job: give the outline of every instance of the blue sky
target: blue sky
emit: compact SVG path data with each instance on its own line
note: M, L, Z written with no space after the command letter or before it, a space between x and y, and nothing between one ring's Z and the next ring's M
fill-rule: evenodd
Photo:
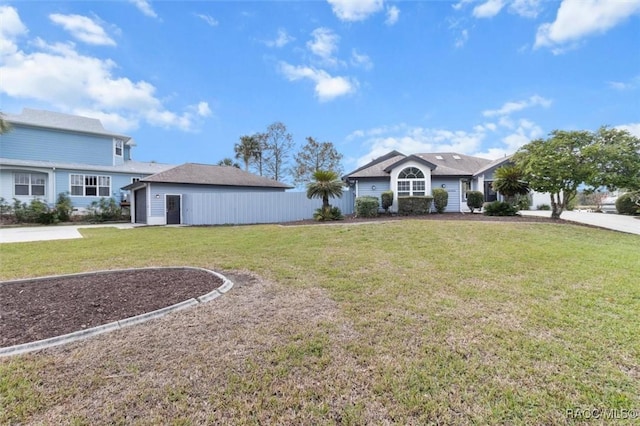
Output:
M530 140L545 136L554 129L596 129L603 124L625 128L640 137L640 0L564 0L555 2L535 0L429 1L338 0L320 1L29 1L0 3L0 111L18 114L25 106L100 118L107 129L133 136L137 144L133 155L136 160L180 164L186 162L214 163L233 154L233 147L241 136L263 131L276 120L285 124L299 148L308 136L333 143L343 155L345 172L393 149L406 153L448 151L494 158L511 153Z

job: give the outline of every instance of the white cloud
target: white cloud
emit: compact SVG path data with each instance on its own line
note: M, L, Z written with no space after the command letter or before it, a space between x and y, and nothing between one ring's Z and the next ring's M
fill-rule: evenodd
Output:
M321 27L314 30L311 34L313 39L307 42L307 46L310 51L321 59L326 64L333 65L337 64L337 60L333 55L337 50L340 37L331 30L325 27Z
M17 50L16 40L20 37L28 34L28 30L21 20L15 8L8 6L0 6L0 21L3 25L0 25L0 56L9 55L15 53Z
M154 18L158 18L158 16L154 10L148 0L128 0L134 5L146 16Z
M356 49L352 49L351 64L358 67L361 67L367 70L371 70L373 67L373 63L368 55L358 53Z
M534 48L549 47L554 48L554 53L560 53L564 50L556 46L559 46L578 42L585 37L593 34L604 33L615 26L619 24L632 15L640 12L640 0L629 0L625 1L613 0L563 0L559 8L554 22L541 24L538 28Z
M302 79L307 79L315 82L315 91L316 95L320 101L329 101L341 96L353 93L356 89L358 84L356 80L353 80L346 77L338 76L334 77L325 71L303 66L294 66L284 62L280 62L280 71L291 81L296 81Z
M194 109L196 110L198 115L202 117L206 117L211 116L212 112L207 102L199 102L195 107Z
M468 40L469 36L468 31L467 29L463 29L460 33L459 37L456 39L455 44L454 44L456 48L460 48L464 46Z
M197 17L201 19L211 27L215 27L219 25L219 22L213 17L209 15L205 14L196 14Z
M455 10L460 10L468 4L474 1L475 0L462 0L457 3L453 4L452 7Z
M509 11L523 17L532 18L536 18L540 12L541 6L541 0L514 0L509 7Z
M512 153L518 150L519 148L533 140L543 136L544 133L540 126L526 119L520 119L518 125L514 132L504 137L502 140L506 147L507 151Z
M638 75L629 80L625 82L621 81L610 81L606 84L611 88L621 91L631 90L635 89L640 86L640 75Z
M26 27L20 30L19 19L17 15L12 20L11 32L4 27L0 34L0 46L14 45L14 50L4 50L0 67L0 73L3 83L0 87L0 92L14 98L40 102L63 112L84 113L101 118L110 129L124 131L136 128L141 121L165 127L192 130L195 126L199 117L204 117L211 113L206 102L187 108L187 112L177 113L168 110L156 94L156 87L145 81L133 81L128 78L115 75L114 72L118 67L114 61L80 54L73 43L60 43L50 44L39 38L29 41L30 49L28 53L20 49L16 43L19 36L27 33ZM10 11L5 10L0 12L11 15Z
M358 166L365 164L370 161L393 150L399 151L406 155L429 152L443 152L474 153L479 149L485 137L484 131L474 131L470 132L459 130L436 129L408 126L404 124L375 128L367 130L359 130L349 135L348 140L363 139L362 144L368 148L368 153L356 160Z
M487 0L486 2L473 8L473 16L477 18L489 18L493 17L499 13L505 5L503 0Z
M104 45L115 46L116 44L114 40L110 38L102 27L89 17L73 14L69 15L57 14L52 14L48 16L52 22L61 26L75 38L88 44L97 45Z
M279 28L277 36L274 40L269 40L264 43L269 47L281 48L285 46L289 43L295 40L295 38L289 35L285 29Z
M332 7L333 12L340 20L347 21L361 21L366 19L371 15L383 10L383 0L327 0Z
M395 6L392 6L387 8L387 19L385 20L385 24L390 26L394 25L398 22L399 18L400 12L399 8Z
M640 138L640 122L636 123L630 123L622 125L616 126L617 129L626 130L632 135L636 137Z
M494 110L486 110L482 112L485 117L501 116L505 116L509 115L514 112L520 111L524 109L536 106L541 106L546 108L551 105L552 101L538 95L533 95L528 99L512 102L506 102L500 109Z

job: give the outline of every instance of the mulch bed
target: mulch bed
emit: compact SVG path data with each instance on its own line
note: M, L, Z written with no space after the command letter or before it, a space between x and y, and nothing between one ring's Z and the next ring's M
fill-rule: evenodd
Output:
M17 282L0 282L0 347L6 347L53 337L89 328L149 312L209 293L222 285L222 280L217 276L202 270L179 268L158 268L151 269L105 272L76 276L64 276Z
M419 216L380 215L374 218L368 218L356 217L352 215L347 215L343 220L322 222L310 219L292 222L282 223L283 226L289 226L329 224L343 224L369 222L391 221L404 220L444 220L467 221L519 223L560 223L564 221L556 220L549 217L527 216L489 216L479 213L446 213L438 214L434 213L429 215Z

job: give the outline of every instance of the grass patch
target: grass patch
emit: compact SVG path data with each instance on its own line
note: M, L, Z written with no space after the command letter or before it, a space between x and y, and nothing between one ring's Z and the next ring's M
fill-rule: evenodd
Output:
M175 424L234 423L362 424L373 423L426 424L567 424L576 420L567 417L567 409L640 410L640 325L636 319L640 308L640 239L636 236L570 225L489 223L404 220L390 223L353 226L172 228L102 229L82 230L85 239L3 245L0 277L7 279L130 267L188 265L228 271L249 270L264 280L239 287L214 302L149 323L62 348L0 361L0 423L153 423L158 420Z

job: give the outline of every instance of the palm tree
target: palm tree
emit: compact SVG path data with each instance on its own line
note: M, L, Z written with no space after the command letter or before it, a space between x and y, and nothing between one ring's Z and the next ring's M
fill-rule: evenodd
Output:
M234 147L235 155L235 159L241 159L244 163L245 167L245 171L249 171L249 166L252 160L256 158L259 154L260 150L260 145L258 139L254 136L242 136L239 143L236 143Z
M335 172L331 171L318 170L313 173L313 181L307 184L307 196L309 199L314 198L322 199L323 204L322 209L323 213L328 214L330 209L329 198L341 197L343 192L343 183Z
M524 174L519 168L513 165L506 165L496 169L492 186L494 191L498 192L503 195L508 202L512 202L513 198L517 195L527 195L530 191L529 183L523 180Z
M236 162L232 161L234 160L230 158L224 158L224 159L219 161L217 164L217 165L222 166L230 166L238 168L240 168L240 165Z

